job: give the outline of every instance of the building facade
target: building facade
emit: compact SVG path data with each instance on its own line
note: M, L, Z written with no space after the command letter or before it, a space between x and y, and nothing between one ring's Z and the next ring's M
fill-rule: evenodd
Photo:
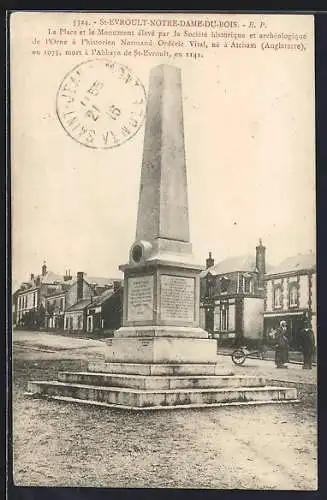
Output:
M265 248L260 240L255 257L251 255L229 258L215 265L210 253L206 263L206 270L201 273L200 278L201 287L200 298L200 316L201 326L211 333L213 337L232 344L241 344L247 339L260 340L263 336L264 288L264 276L266 267L265 258Z
M306 254L302 254L286 259L265 276L264 328L265 326L265 337L277 328L281 320L285 320L287 323L290 343L291 348L299 349L300 345L300 331L304 325L304 321L306 318L310 319L315 336L317 335L316 284L316 269L315 254L311 252Z
M42 267L42 271L40 275L31 274L29 281L22 283L20 287L15 293L13 297L13 315L16 326L28 329L37 329L42 328L51 329L86 330L86 306L93 298L101 295L104 291L113 289L115 280L108 278L100 278L88 277L82 272L78 272L74 279L67 270L64 276L59 275L47 270L45 262ZM79 310L83 300L83 314ZM66 313L68 312L68 319L66 322Z
M100 296L94 298L87 308L87 332L103 332L112 333L121 326L122 322L123 292L121 281L115 281L112 289L104 291Z
M67 309L65 313L64 320L64 329L73 332L86 332L86 320L87 308L92 302L92 298L85 298L87 299L82 299L77 302Z
M22 283L16 294L16 326L23 326L27 328L38 328L44 326L46 307L46 298L49 294L61 291L61 286L64 279L63 277L47 270L45 262L42 267L41 274L36 276L33 274L30 275L30 280Z
M98 331L103 330L104 324L104 319L109 321L103 313L103 309L107 311L107 302L111 304L109 300L115 288L120 281L113 280L109 280L105 278L84 278L82 273L77 273L76 290L75 294L72 287L66 297L66 308L64 318L64 329L71 331ZM112 314L115 318L115 312L109 308L109 315Z

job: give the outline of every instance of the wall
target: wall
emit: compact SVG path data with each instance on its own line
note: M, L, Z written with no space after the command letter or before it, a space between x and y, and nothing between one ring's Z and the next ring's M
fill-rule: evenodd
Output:
M115 293L102 304L101 315L102 320L104 320L103 324L105 329L112 330L118 329L122 323L122 318L123 296L123 290L121 289Z
M47 300L47 305L48 303L50 307L55 307L61 310L65 310L65 296L64 294L53 297L48 297Z
M263 321L264 303L263 299L257 298L244 298L244 314L243 318L244 324L244 336L248 338L258 339L262 337L263 333Z
M69 312L65 314L64 327L65 330L83 330L85 325L84 324L84 315L83 311L76 311L72 312ZM79 324L79 320L80 318L80 322ZM67 323L68 320L68 325Z
M77 302L77 282L76 282L70 286L66 293L66 309L67 309ZM90 298L94 295L91 288L89 284L84 280L83 283L83 298Z
M265 311L268 312L294 310L298 308L293 307L289 308L289 286L294 283L299 279L299 302L298 309L309 309L309 275L299 275L297 276L292 276L288 279L285 277L273 279L268 279L266 282L266 304ZM282 286L282 307L277 309L274 308L274 286L279 284ZM316 274L314 274L312 278L312 308L315 313L316 307Z
M264 309L268 312L272 312L273 310L273 302L274 298L273 287L273 283L271 279L270 279L266 281L266 309Z
M26 311L37 308L38 302L38 289L32 289L30 290L26 290L26 292L22 293L17 296L17 309L16 322L18 325L18 323Z
M299 307L304 309L308 307L309 299L309 279L308 275L301 275L300 278L299 302Z

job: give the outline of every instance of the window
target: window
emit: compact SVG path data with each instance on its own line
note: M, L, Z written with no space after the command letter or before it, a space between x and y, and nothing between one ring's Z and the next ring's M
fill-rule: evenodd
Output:
M66 317L65 322L65 328L68 329L69 325L69 319L70 318Z
M224 276L220 279L220 283L221 293L225 293L229 290L228 289L230 283L230 279L228 277Z
M33 295L33 307L36 307L36 304L37 300L36 302L37 296L36 291Z
M279 286L275 286L274 291L274 307L275 309L282 308L282 289L280 285Z
M63 296L60 300L60 309L63 310L64 310L64 300Z
M228 304L223 304L221 305L220 318L220 330L223 331L228 331Z
M254 291L254 281L253 276L249 275L250 274L245 274L243 277L243 289L244 293L253 293Z
M82 316L78 316L78 328L79 330L83 328L83 323Z
M289 307L297 307L298 305L298 289L297 284L292 284L289 289Z

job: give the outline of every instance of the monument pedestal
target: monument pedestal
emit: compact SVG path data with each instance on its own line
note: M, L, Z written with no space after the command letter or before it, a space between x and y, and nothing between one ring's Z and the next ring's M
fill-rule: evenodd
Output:
M121 327L115 334L115 338L144 337L146 338L151 337L168 337L185 338L189 338L208 339L208 333L201 328L194 328L174 326L152 326L134 327L128 326L130 327Z
M132 337L128 338L114 338L107 341L105 360L107 362L116 362L121 363L125 362L140 363L157 363L161 364L184 363L216 363L217 357L217 345L216 340L196 338L158 337L143 337L139 338Z

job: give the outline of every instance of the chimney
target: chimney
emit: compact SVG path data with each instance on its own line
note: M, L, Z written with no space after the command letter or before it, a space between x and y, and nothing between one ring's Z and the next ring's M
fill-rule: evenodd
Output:
M30 278L31 282L32 281L34 280L34 275L35 274L31 273Z
M114 280L113 283L113 290L114 292L118 292L121 288L121 281L119 280Z
M77 301L83 299L83 290L84 272L77 272Z
M47 268L46 263L44 260L42 267L42 276L45 276L47 273Z
M70 274L70 270L66 270L65 273L64 277L64 281L68 281L72 279L72 276Z
M209 252L209 256L206 260L206 267L207 269L213 266L214 266L214 259L212 258L212 254L213 253Z
M265 254L266 248L262 245L262 241L260 237L259 241L259 245L256 248L256 267L259 273L259 287L262 288L264 283L263 278L264 280L264 275L266 271L266 263Z

